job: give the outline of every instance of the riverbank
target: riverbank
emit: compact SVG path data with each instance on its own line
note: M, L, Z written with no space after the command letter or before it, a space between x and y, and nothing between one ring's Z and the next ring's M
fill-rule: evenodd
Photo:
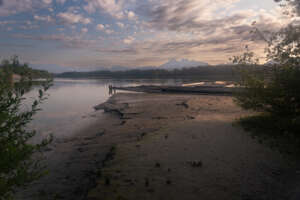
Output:
M259 143L240 127L233 125L235 119L252 114L242 110L234 104L231 97L226 96L196 95L131 94L115 94L108 102L96 107L115 114L122 122L108 131L113 135L125 136L128 138L120 143L115 143L109 158L99 173L96 187L90 190L87 199L204 199L208 200L215 199L288 199L292 194L293 189L291 177L297 177L297 169L292 161L288 158Z
M45 162L49 173L29 186L26 190L19 191L16 195L16 200L57 199L88 200L107 199L202 199L210 200L215 199L287 199L293 189L291 179L299 176L293 162L289 159L259 143L240 127L232 124L237 118L252 114L242 110L234 104L231 96L171 94L120 93L114 95L105 103L94 107L106 111L98 111L89 116L94 121L79 129L69 137L57 139L46 149L44 149L46 158Z

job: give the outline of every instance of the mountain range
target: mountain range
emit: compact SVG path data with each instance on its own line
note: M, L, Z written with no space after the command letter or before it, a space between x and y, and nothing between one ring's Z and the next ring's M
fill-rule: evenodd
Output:
M174 59L171 59L166 63L160 66L159 67L159 68L169 70L180 69L190 67L191 67L208 66L209 64L204 62L196 61L185 59L177 60L173 58Z

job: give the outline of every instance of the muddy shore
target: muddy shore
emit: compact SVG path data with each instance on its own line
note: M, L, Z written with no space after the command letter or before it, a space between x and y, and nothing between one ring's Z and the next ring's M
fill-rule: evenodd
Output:
M240 127L234 124L235 120L241 117L253 114L242 110L233 103L232 97L226 96L198 95L127 94L116 94L107 102L98 106L97 109L103 109L107 112L117 113L121 120L121 126L117 126L111 131L123 135L127 135L130 140L119 143L115 146L113 156L101 170L101 175L97 181L97 186L89 191L87 199L196 199L215 200L222 199L238 200L245 199L270 199L274 200L281 199L291 199L295 190L294 178L299 178L297 167L293 160L259 143Z
M240 117L253 114L242 110L234 104L230 96L167 94L122 93L113 95L106 103L94 107L105 111L104 115L100 110L95 123L79 130L75 137L55 141L46 153L49 174L45 176L17 194L17 199L68 199L72 200L141 199L203 199L207 200L220 199L273 199L288 199L293 195L294 187L292 177L298 178L299 174L294 161L259 143L240 127L234 124L235 120Z

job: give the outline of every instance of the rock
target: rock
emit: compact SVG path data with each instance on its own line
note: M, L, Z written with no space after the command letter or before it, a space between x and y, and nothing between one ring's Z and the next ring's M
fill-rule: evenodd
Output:
M149 179L147 178L145 178L145 186L148 187L149 185Z
M166 182L167 185L171 185L172 184L171 180L168 179Z
M152 117L152 119L159 119L157 120L165 119L169 119L166 117L159 116L157 117Z
M189 107L187 103L186 102L182 102L182 103L175 104L178 106L183 106L187 109Z
M188 115L187 118L188 119L195 119L195 117L193 116Z
M100 131L96 134L97 137L102 136L105 134L105 130L104 129Z
M88 140L86 141L91 140L95 139L95 137L84 137L83 140Z
M121 116L122 117L124 115L123 110L127 108L128 108L128 104L124 103L120 104L114 104L107 102L106 103L100 104L94 107L95 110L104 110L104 112L115 112Z
M194 160L196 161L188 161L189 164L193 167L202 167L202 165L203 165L201 161Z

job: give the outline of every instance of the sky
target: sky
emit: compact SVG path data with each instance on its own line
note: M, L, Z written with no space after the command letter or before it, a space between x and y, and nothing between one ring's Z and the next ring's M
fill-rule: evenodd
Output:
M259 55L263 57L265 43L259 38L250 33L254 27L265 33L276 30L286 24L288 19L282 14L282 8L272 0L0 0L0 59L8 58L14 55L18 55L22 61L36 66L43 65L49 70L59 67L66 70L70 67L75 67L82 70L100 67L121 66L159 66L172 58L193 60L216 64L228 63L228 59L234 55L240 55L246 44Z

